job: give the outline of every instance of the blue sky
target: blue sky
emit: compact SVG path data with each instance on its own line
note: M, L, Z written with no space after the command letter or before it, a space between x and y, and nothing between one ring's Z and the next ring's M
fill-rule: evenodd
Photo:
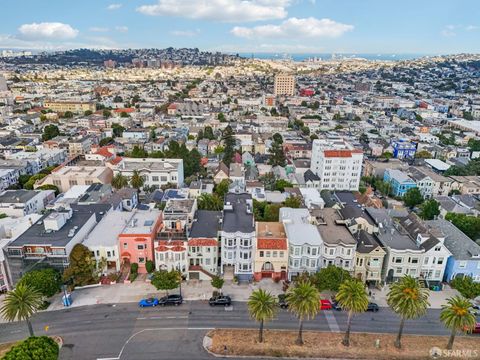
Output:
M2 19L0 23L0 48L59 49L85 47L101 48L186 47L197 47L203 50L214 50L234 52L342 53L399 53L444 54L467 52L480 53L480 0L122 0L3 0L1 5Z

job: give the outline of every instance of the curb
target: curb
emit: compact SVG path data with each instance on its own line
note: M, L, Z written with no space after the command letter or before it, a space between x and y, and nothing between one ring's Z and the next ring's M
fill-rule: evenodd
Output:
M205 351L209 354L217 358L232 358L239 359L237 358L246 359L279 359L279 357L271 356L264 356L242 355L237 355L219 354L212 351L210 349L212 345L212 339L209 335L210 331L203 337L202 345ZM313 358L305 357L290 357L286 356L281 358L296 360L346 360L341 358L321 358L317 357ZM366 359L356 359L359 360L368 360ZM215 329L218 330L220 329Z

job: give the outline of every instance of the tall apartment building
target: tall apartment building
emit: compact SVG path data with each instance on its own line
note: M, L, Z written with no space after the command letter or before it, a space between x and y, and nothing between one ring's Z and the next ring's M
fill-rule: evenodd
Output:
M280 74L275 76L274 85L274 95L277 96L285 95L289 96L293 96L295 93L295 77L292 75L284 74Z
M355 149L352 145L346 142L342 139L315 139L313 144L310 170L320 177L320 189L357 191L359 187L361 175L363 156L362 150Z

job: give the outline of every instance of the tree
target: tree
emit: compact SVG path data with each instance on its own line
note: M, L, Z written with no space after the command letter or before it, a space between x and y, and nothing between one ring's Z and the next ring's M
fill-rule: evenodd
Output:
M118 190L124 188L128 186L129 182L128 178L120 173L119 171L113 178L111 183L112 187Z
M198 209L201 210L206 210L219 211L223 209L223 201L217 194L213 194L203 193L198 199Z
M292 183L289 182L289 181L282 179L280 179L275 182L275 190L279 191L284 192L285 188L288 187L293 187Z
M66 119L73 118L74 115L73 112L69 111L67 111L63 114L63 118L68 118Z
M30 319L39 309L42 305L42 294L35 288L29 287L24 284L18 284L14 290L8 292L5 296L2 307L0 309L0 313L8 322L19 321L26 321L30 336L34 336L34 334Z
M386 159L387 160L388 160L393 157L393 154L391 152L387 151L385 152L381 155L381 157Z
M286 164L286 157L283 148L282 143L275 141L273 141L271 145L270 150L271 156L269 160L269 164L275 166L279 166L284 167Z
M330 290L335 292L339 290L340 285L346 280L352 279L349 272L342 268L332 265L330 265L325 268L320 269L319 271L312 276L312 281L316 288L320 291Z
M210 140L214 140L216 138L213 132L213 130L211 126L206 126L204 129L203 134L203 138L209 139Z
M423 197L419 189L415 187L408 190L405 194L403 198L404 204L410 208L412 208L422 203L423 201Z
M122 137L123 133L125 130L125 128L117 123L112 123L111 128L112 128L112 132L114 137Z
M235 148L236 142L233 131L230 125L229 125L224 129L222 139L224 143L224 152L223 161L227 167L229 167L233 157Z
M258 289L253 291L249 298L248 303L248 309L251 317L256 321L260 322L259 333L259 342L262 343L263 341L263 333L264 323L274 318L276 314L277 310L277 302L274 296L268 292L262 289Z
M103 113L103 117L106 118L110 118L112 115L110 110L106 109L104 109L102 115Z
M432 199L429 199L424 202L421 206L421 208L420 217L425 220L432 220L441 213L440 212L439 204L436 200Z
M295 344L303 345L303 323L304 319L310 320L316 316L319 310L319 302L320 298L318 290L308 281L300 281L294 286L289 288L286 297L289 306L289 310L299 319L299 328L298 337Z
M275 133L272 137L273 141L279 143L279 144L283 144L283 138L280 133Z
M395 347L401 348L401 339L405 322L405 320L417 318L425 314L429 305L428 299L429 295L428 289L422 288L419 283L418 280L408 275L406 275L398 281L392 284L387 295L387 303L394 312L401 317L399 331L396 339L394 343Z
M468 299L474 299L480 295L480 283L474 282L472 276L466 276L462 277L457 277L450 282L451 287L459 291L462 296Z
M60 291L61 287L61 274L56 270L52 268L43 268L45 269L33 270L28 272L23 275L18 284L23 284L30 288L34 288L39 291L42 295L46 297L50 297L54 295Z
M155 268L154 262L151 260L147 260L145 263L146 270L149 274L153 272Z
M432 157L431 153L426 150L422 150L418 152L416 152L415 157L416 158L427 159L431 159Z
M153 273L151 284L158 290L165 290L167 295L169 290L175 289L179 287L181 276L180 272L175 270L168 271L166 270L161 270Z
M221 291L222 288L224 284L224 279L218 276L213 276L211 282L212 287L213 287Z
M217 119L221 122L226 122L226 120L225 116L221 111L219 114L218 112Z
M336 298L341 308L348 311L347 327L344 338L341 343L345 346L350 346L350 336L351 324L354 314L366 311L368 306L368 297L362 282L356 279L348 279L340 285Z
M476 318L472 311L472 303L466 298L458 296L447 299L447 305L443 305L440 315L440 319L448 329L451 329L451 334L447 346L448 351L452 349L454 341L457 331L466 332L474 328L476 322Z
M86 110L84 113L84 116L89 116L93 114L94 113L90 110Z
M56 196L61 193L60 192L59 188L57 186L51 184L47 184L37 187L37 190L53 190L55 192L55 196Z
M102 139L99 142L99 146L102 146L100 147L110 144L113 140L113 138L111 137L106 137Z
M127 155L130 157L135 158L144 158L148 157L148 152L142 148L136 145L135 145L131 152Z
M139 170L134 170L130 179L130 183L133 188L137 189L138 192L140 192L140 190L143 186L145 181L138 171Z
M37 359L48 360L57 360L59 355L59 346L52 338L45 336L37 337L33 336L28 338L20 343L12 347L5 355L2 359L5 360Z
M120 117L123 118L127 118L131 116L127 113L128 112L123 111L120 113Z
M55 125L51 124L44 127L42 137L42 141L47 141L59 135L60 135L60 133L59 128Z
M220 183L215 186L214 192L222 199L223 199L228 192L230 183L231 182L227 179L223 179Z
M302 204L302 199L298 196L294 196L292 195L287 197L283 204L285 207L294 208L300 208Z
M98 280L95 273L96 267L96 261L90 250L84 244L76 244L73 248L69 256L69 266L65 270L63 276L63 280L67 282L71 281L73 287L94 284Z
M472 216L469 216L465 214L453 213L446 213L445 219L453 224L460 230L473 240L476 240L480 235L480 218Z

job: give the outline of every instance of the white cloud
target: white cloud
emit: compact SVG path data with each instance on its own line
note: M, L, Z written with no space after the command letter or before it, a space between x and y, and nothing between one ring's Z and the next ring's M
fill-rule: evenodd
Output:
M90 26L89 31L94 32L107 32L111 29L104 27L91 27Z
M121 32L128 32L129 28L126 26L116 26L115 29L116 31Z
M343 24L327 18L317 19L312 17L306 18L297 18L290 18L277 25L261 25L250 28L246 27L234 27L231 31L235 36L254 39L255 38L318 38L322 37L335 38L340 36L349 31L353 30L353 25Z
M39 23L24 24L20 26L18 30L21 38L34 40L37 39L57 39L61 40L74 38L78 35L79 31L71 27L70 25L58 22L45 22Z
M111 4L107 6L107 10L115 10L120 9L123 5L118 3L115 3Z
M185 37L190 37L197 36L200 32L199 28L195 30L176 30L170 31L170 34L174 36Z
M290 5L291 0L187 0L178 1L176 0L158 0L156 4L150 5L144 5L137 8L137 11L144 14L154 16L175 16L193 19L227 22L243 22L285 18L287 14L286 8Z
M467 31L474 31L480 28L478 27L480 26L472 25L468 25L466 28Z

